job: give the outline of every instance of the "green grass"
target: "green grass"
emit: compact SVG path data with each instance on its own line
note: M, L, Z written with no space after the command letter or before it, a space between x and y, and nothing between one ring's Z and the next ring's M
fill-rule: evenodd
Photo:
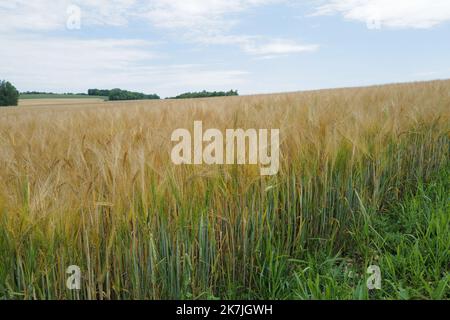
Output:
M108 100L108 97L98 96L79 95L75 94L71 95L63 94L20 94L19 99L25 100L28 99L97 99Z
M438 174L427 184L420 183L415 191L410 193L402 202L394 205L384 213L371 215L364 223L363 228L354 229L353 236L356 251L347 253L341 253L334 257L321 254L309 254L307 259L299 262L300 272L295 272L295 280L291 294L285 294L291 298L308 299L444 299L450 299L450 168L448 167ZM369 265L378 265L382 273L382 289L369 292L366 287L367 275L365 271Z

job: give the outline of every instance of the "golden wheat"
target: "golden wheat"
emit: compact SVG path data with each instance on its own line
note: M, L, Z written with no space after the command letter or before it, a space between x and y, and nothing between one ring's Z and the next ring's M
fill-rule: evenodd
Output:
M209 289L213 293L224 292L223 286L232 279L248 287L256 286L255 272L261 268L265 241L271 241L277 253L294 257L318 237L336 242L336 248L346 247L346 234L356 215L362 215L367 206L382 213L385 204L400 198L406 187L431 175L447 161L449 143L450 81L297 93L196 100L119 102L76 101L76 105L24 102L20 108L0 110L0 216L4 250L13 257L1 265L5 270L0 276L4 288L10 287L27 297L70 297L64 286L64 268L71 264L79 264L86 270L85 287L82 298L108 298L129 297L140 298L183 297L186 291L197 295ZM281 135L281 169L276 177L260 177L256 166L174 166L170 160L171 134L176 128L191 128L195 120L203 121L204 128L279 128ZM14 266L12 273L6 269L8 264ZM189 290L183 287L187 281Z

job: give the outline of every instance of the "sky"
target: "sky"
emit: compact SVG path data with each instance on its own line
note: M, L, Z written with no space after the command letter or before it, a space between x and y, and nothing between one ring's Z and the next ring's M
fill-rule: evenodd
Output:
M173 96L187 91L237 89L242 94L282 92L450 78L450 0L262 0L0 0L0 78L10 81L21 91L72 92L85 92L90 88L110 89L119 88L148 93L156 93L164 97Z

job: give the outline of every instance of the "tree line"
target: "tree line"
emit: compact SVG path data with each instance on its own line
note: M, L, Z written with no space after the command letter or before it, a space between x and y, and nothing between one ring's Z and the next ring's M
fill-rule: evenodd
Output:
M203 98L216 97L233 96L237 96L239 95L237 90L231 90L227 92L221 91L216 91L210 92L203 90L205 91L197 92L191 92L185 93L169 99L182 99Z
M147 94L136 92L128 91L117 88L112 90L98 89L88 89L88 96L102 96L107 97L111 101L136 100L158 100L161 98L156 94Z
M156 99L160 99L159 95L153 94L149 95L141 93L128 91L119 89L106 90L104 89L88 89L88 96L102 96L109 97L109 100L113 101L116 100L133 100ZM184 99L201 98L216 97L235 96L239 95L237 90L223 91L216 91L210 92L205 90L200 92L190 92L184 93L175 97L167 98L168 99Z
M82 95L107 97L111 101L136 100L158 100L161 98L156 94L146 94L138 92L134 92L117 88L112 90L102 89L89 89L87 94L85 93L76 94L72 93L66 93L62 95ZM0 81L0 106L16 106L18 103L20 93L9 81ZM182 99L203 98L214 97L237 96L239 95L237 90L223 91L216 91L210 92L205 90L200 92L188 92L168 99ZM50 92L28 91L21 93L25 95L61 95Z

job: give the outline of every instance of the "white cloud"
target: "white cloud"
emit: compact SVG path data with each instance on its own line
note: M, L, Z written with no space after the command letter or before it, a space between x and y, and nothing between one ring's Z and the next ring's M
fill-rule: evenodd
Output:
M303 44L294 40L277 38L269 38L262 36L250 36L228 35L222 35L218 34L213 36L199 36L190 40L207 45L236 45L240 47L242 51L248 54L263 57L271 57L317 51L319 49L319 45L315 44Z
M156 55L149 50L152 43L146 41L135 39L122 40L108 39L81 40L75 39L54 38L35 36L19 36L15 35L14 37L0 36L2 44L2 49L0 52L0 62L2 70L13 69L19 64L25 64L28 69L45 68L50 67L55 64L61 64L65 66L76 67L79 69L88 68L114 68L118 66L126 67L135 62L153 59Z
M230 15L238 13L253 7L282 2L283 0L186 0L152 0L147 7L145 15L155 26L169 29L178 28L186 28L200 30L207 32L227 29L237 22L231 18Z
M46 0L25 1L19 0L12 0L0 3L0 17L1 25L0 32L15 30L22 30L45 31L56 29L64 24L66 20L65 14L68 7L61 1L54 2Z
M112 88L117 87L151 93L155 92L168 95L176 94L180 88L190 90L211 89L215 90L234 87L239 84L244 83L248 73L240 70L212 66L194 65L167 65L161 64L161 57L154 52L154 43L136 39L123 40L107 39L79 40L75 39L53 38L42 36L12 36L0 35L0 42L2 46L0 53L0 64L1 76L15 83L20 91L34 90L64 92L83 92L92 87Z
M409 28L424 29L431 28L437 25L450 20L450 0L382 0L329 0L317 9L316 15L342 14L345 19L358 21L368 23L378 23L380 27L395 28Z
M126 25L130 19L138 18L146 19L154 26L161 28L185 28L208 31L225 29L231 26L234 22L230 15L238 13L253 7L282 2L287 0L35 0L31 1L23 0L11 0L0 4L0 18L3 30L11 30L46 31L64 28L68 17L67 8L72 5L80 6L82 13L83 25L101 24L106 25Z
M232 35L228 34L232 27L237 25L240 17L237 14L241 13L248 9L258 6L287 2L286 0L212 0L208 1L200 0L153 0L149 6L144 16L149 19L154 26L165 29L175 30L177 37L181 37L188 42L210 45L236 45L247 54L259 56L264 56L271 55L275 56L299 53L309 51L314 51L319 47L315 45L303 45L294 41L285 39L272 39L262 36Z
M129 20L136 16L136 12L140 9L142 1L134 0L70 0L70 3L76 4L81 8L83 20L84 20L89 24L105 25L120 26L128 24Z
M72 85L78 85L111 75L117 72L138 67L142 63L147 62L155 57L151 50L151 43L140 40L117 40L109 39L79 40L59 38L51 38L39 36L16 36L0 36L2 47L0 51L0 68L2 75L27 87L40 87L44 86L57 89L68 88Z
M169 0L152 0L144 16L149 19L154 26L175 31L178 37L182 37L189 42L211 45L236 45L247 54L259 56L275 56L314 51L318 49L318 45L304 45L295 41L286 39L274 39L262 36L234 35L229 34L232 27L236 25L241 17L238 15L247 10L259 6L273 4L288 3L289 1L283 0Z
M111 25L115 26L127 24L128 20L134 13L139 1L133 0L35 0L31 1L23 0L10 0L4 3L0 3L0 15L1 27L0 32L13 30L38 32L58 30L62 30L66 27L66 23L70 14L67 10L70 6L75 5L81 8L82 25Z
M142 19L157 28L171 31L180 40L193 43L238 45L245 53L253 55L284 55L317 50L317 45L305 45L286 39L272 39L261 36L229 35L230 28L235 25L245 10L259 6L278 3L287 2L287 0L154 0L147 1L137 0L38 0L31 1L21 0L11 0L4 4L0 4L0 21L2 21L2 30L8 32L12 31L32 33L65 29L69 14L66 9L73 4L81 8L81 21L82 27L97 25L122 26L127 24L130 19Z
M319 46L317 45L304 45L291 40L283 39L272 39L265 43L248 43L243 46L245 52L250 53L248 54L267 56L283 55L299 53L308 52L313 52L318 50Z

